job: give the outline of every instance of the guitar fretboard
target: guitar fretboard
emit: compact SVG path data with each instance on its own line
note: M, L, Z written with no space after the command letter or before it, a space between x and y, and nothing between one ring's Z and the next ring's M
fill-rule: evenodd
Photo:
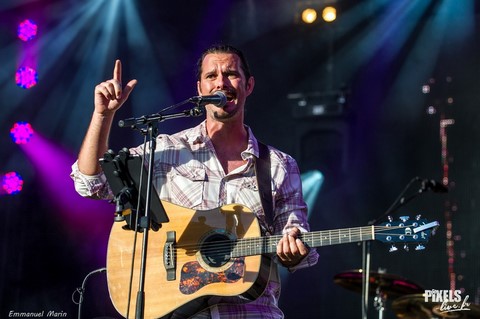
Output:
M364 226L366 227L361 227L341 229L303 233L297 237L310 247L318 247L371 240L375 239L375 226ZM268 253L275 253L277 245L282 236L283 235L274 235L261 237L240 239L236 241L232 251L232 257L250 256Z

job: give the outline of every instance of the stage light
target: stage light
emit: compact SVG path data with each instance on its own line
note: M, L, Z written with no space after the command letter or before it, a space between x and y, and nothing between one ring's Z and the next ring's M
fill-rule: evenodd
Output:
M29 123L23 122L18 122L13 125L13 126L10 131L10 134L13 141L17 144L24 144L28 143L33 135L34 132L32 127Z
M22 178L18 173L14 172L9 172L5 174L4 174L1 181L2 187L3 192L4 192L9 195L17 194L21 191L23 187L23 183L24 183Z
M426 94L430 93L430 85L423 85L422 88L422 93Z
M20 67L17 71L15 77L15 79L17 86L27 89L28 89L34 86L38 83L38 74L36 70L32 68L28 67Z
M322 17L324 21L329 22L333 22L336 18L336 8L331 6L328 6L324 8L322 12Z
M19 23L17 32L18 38L25 42L34 39L37 34L38 30L38 26L32 21L27 19Z
M304 199L308 207L313 208L319 194L321 188L324 182L324 175L318 170L313 170L306 172L301 175L302 185ZM308 214L309 219L312 209L309 209Z
M301 15L302 19L303 22L306 23L310 24L316 21L317 17L317 13L315 9L310 8L306 8L308 9L303 10Z

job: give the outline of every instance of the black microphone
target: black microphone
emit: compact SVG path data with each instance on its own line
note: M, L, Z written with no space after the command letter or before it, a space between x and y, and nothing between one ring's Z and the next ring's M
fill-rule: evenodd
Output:
M218 107L224 107L227 102L227 98L224 92L220 91L216 91L213 95L199 96L195 96L189 99L189 102L192 102L197 104L201 106L208 104L212 104Z
M425 179L423 180L422 181L422 189L425 190L432 190L433 192L440 193L447 193L448 191L448 187L447 187L441 183L432 179Z

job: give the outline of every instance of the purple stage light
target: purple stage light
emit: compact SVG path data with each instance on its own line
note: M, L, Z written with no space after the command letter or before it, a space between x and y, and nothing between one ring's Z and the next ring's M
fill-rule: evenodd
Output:
M35 132L35 135L28 144L19 146L31 163L35 171L35 177L41 185L42 195L54 208L51 212L51 217L62 223L62 228L69 237L65 240L71 240L78 243L78 250L90 258L95 257L98 264L104 263L108 238L113 219L113 211L115 207L109 201L88 199L80 196L75 190L73 182L70 176L71 166L77 157L54 142L46 139L40 132Z
M24 183L22 178L18 173L14 172L10 172L5 174L2 178L2 188L7 194L12 195L18 193L22 190L23 186L23 182Z
M13 141L17 144L25 144L29 142L34 133L32 126L28 123L24 122L18 122L13 125L13 126L10 131L10 135L11 135Z
M34 86L38 83L38 74L36 70L32 68L28 67L22 67L17 70L15 78L17 86L27 89L28 89Z
M18 34L18 38L25 42L33 39L37 35L38 27L34 22L28 19L19 23L17 33Z

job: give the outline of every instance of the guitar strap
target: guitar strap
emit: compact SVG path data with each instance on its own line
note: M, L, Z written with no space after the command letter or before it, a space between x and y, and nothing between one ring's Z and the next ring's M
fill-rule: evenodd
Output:
M255 163L255 172L261 201L265 216L265 220L267 224L268 230L273 235L273 204L272 195L271 178L271 167L269 150L267 145L259 141L258 142L259 152L259 156Z

